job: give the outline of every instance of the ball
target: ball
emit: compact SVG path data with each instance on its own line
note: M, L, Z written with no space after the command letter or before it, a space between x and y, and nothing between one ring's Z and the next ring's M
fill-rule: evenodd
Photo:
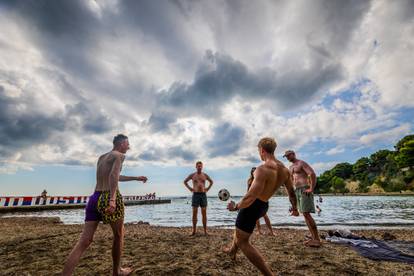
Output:
M228 190L226 189L221 189L218 194L219 199L223 201L226 201L230 198L230 194Z

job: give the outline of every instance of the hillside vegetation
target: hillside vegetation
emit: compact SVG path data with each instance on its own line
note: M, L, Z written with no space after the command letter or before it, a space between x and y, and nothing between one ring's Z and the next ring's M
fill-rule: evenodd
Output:
M408 135L403 138L394 146L395 150L380 150L368 157L362 157L353 164L345 162L337 164L335 167L322 173L317 179L316 193L350 193L348 192L362 193L368 192L373 193L391 192L414 191L414 135Z

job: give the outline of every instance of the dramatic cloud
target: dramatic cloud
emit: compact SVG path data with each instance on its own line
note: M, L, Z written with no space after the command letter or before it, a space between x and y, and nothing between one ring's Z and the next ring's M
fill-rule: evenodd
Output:
M232 126L232 125L226 122L213 129L214 133L212 139L206 142L206 146L210 153L209 155L210 157L227 156L235 153L238 151L242 144L245 132L242 128L236 126Z
M259 162L256 150L257 141L263 136L275 136L278 142L278 153L289 148L297 150L312 159L317 151L320 159L313 162L318 169L332 164L332 160L349 159L350 152L395 142L398 138L413 131L413 125L409 115L414 113L414 67L411 56L414 51L414 5L413 1L205 1L125 1L109 0L95 1L65 0L24 1L0 1L0 173L14 172L41 164L93 165L97 155L111 148L111 138L119 132L130 136L131 150L128 164L187 165L198 159L215 164L216 168L253 165Z

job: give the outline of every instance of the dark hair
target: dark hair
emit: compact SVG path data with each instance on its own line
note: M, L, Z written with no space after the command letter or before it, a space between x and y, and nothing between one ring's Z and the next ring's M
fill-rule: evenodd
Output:
M254 178L253 174L256 169L256 167L252 167L250 173L252 178L253 176Z
M198 161L197 160L196 165L201 164L201 165L204 164L200 161Z
M254 177L254 175L253 174L256 169L256 167L252 167L251 171L250 172L250 176L248 180L248 186L249 186L253 183Z
M128 137L122 134L120 134L116 135L113 139L113 145L116 146L120 145L124 140L128 139Z
M258 147L263 149L266 152L270 154L274 154L274 152L277 146L276 142L273 138L267 137L265 137L260 140L258 144Z

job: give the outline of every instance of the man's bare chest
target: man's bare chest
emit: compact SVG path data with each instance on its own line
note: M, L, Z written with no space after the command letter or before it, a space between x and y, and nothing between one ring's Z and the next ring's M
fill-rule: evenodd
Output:
M301 165L299 164L297 165L293 165L291 168L292 173L295 174L303 174L304 172Z
M192 178L193 182L196 183L204 183L206 180L206 178L204 174L199 174L201 175L195 174Z

